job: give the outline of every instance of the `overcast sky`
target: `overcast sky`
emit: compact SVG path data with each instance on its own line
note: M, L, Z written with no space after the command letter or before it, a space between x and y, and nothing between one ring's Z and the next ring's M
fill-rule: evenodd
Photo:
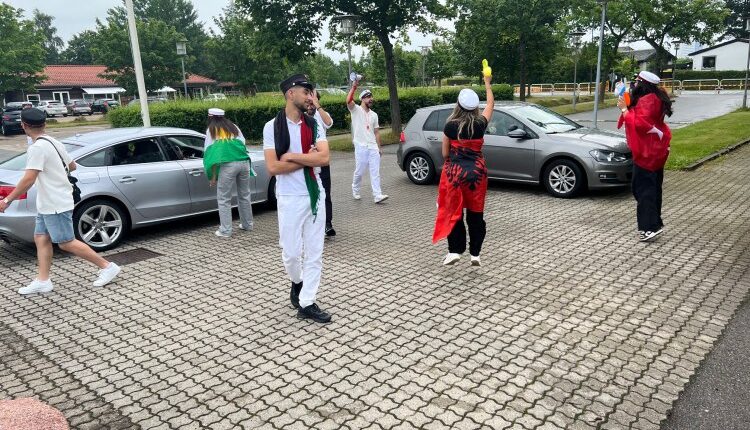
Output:
M53 22L58 31L58 35L66 42L75 34L87 29L94 29L96 18L105 19L108 9L123 4L122 0L1 0L5 3L17 8L23 8L29 18L35 8L55 18ZM216 29L213 18L221 13L224 7L228 6L229 0L192 0L195 9L205 28ZM418 50L421 45L430 45L434 35L424 35L414 32L409 32L411 43L407 48L411 50ZM323 47L328 38L328 32L326 27L317 46L328 55L336 60L346 59L346 53L327 50ZM362 48L352 47L353 54L357 59L362 55Z

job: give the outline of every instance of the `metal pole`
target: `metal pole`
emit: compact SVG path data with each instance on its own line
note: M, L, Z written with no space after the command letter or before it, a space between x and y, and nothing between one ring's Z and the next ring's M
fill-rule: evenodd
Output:
M349 75L351 75L352 71L352 67L351 46L351 35L348 39L348 67ZM350 89L353 84L353 83L350 78L349 80L349 85Z
M578 57L576 53L576 57L574 61L574 78L573 82L574 86L573 89L573 100L572 104L574 113L576 110L577 88L577 67Z
M422 68L422 85L423 87L426 86L425 68L426 58L425 54L423 54L422 57L423 57Z
M747 108L748 81L748 73L750 70L750 36L748 39L748 54L747 58L745 79L744 86L743 105L743 109ZM750 18L748 18L747 25L750 31Z
M125 0L127 15L129 32L134 63L135 72L138 90L141 108L141 114L144 127L151 127L149 109L147 99L147 94L145 84L137 31L133 7L133 0Z
M607 4L606 0L602 1L602 11L600 33L600 38L598 50L597 70L595 84L595 95L593 117L593 128L598 129L597 121L600 89L601 69L602 54L604 33L604 29L606 13Z
M184 95L186 99L188 96L187 85L186 80L186 76L184 62L184 57L185 56L181 57L182 68L182 72L184 91Z

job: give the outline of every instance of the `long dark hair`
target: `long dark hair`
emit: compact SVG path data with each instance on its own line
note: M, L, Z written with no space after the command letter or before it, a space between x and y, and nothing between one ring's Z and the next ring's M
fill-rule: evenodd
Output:
M662 115L671 116L673 112L672 109L672 102L665 90L650 82L643 80L638 80L632 91L631 107L636 106L639 99L649 94L654 94L659 98L662 103Z
M237 137L240 133L238 127L234 123L223 116L209 116L207 129L208 128L211 138L215 140L220 133L221 130L233 137Z

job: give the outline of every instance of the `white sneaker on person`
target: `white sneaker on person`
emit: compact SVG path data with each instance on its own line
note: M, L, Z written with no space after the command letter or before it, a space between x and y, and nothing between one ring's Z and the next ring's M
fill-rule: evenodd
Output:
M359 200L361 199L361 195L357 193L353 193L353 197L355 200Z
M445 258L443 262L443 265L451 265L457 262L460 258L460 254L454 253L448 253Z
M640 241L643 242L648 242L652 241L659 235L664 231L661 227L659 230L655 231L646 231L644 235L641 237Z
M247 228L241 223L240 223L236 226L241 230L248 231L252 231L253 229L253 224L250 224L248 228Z
M215 236L222 238L230 238L231 236L231 234L223 233L219 230L218 230L214 232Z
M41 281L35 278L28 286L20 288L18 291L19 294L24 295L32 294L37 293L44 293L49 292L53 290L53 285L51 280Z
M379 195L374 198L374 202L377 204L378 203L380 203L388 199L389 196L387 195L382 194L380 195Z
M98 271L98 277L96 281L94 281L93 286L97 287L101 287L106 285L116 278L119 273L121 272L121 268L116 264L112 262L105 268Z
M471 256L471 257L470 261L472 266L481 266L481 261L479 256Z

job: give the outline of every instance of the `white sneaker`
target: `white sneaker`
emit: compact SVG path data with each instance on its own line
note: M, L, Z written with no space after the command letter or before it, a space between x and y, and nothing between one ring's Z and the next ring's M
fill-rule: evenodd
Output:
M32 294L37 293L44 293L49 292L53 290L53 285L51 280L41 281L35 278L28 286L20 288L18 291L19 294L24 295Z
M474 266L481 266L480 256L471 256L471 265Z
M236 226L241 230L248 231L252 231L253 229L253 224L250 224L249 228L245 228L242 223L240 223Z
M454 253L448 253L445 258L443 262L443 265L451 265L457 262L460 258L460 254Z
M219 230L215 231L215 236L223 238L230 238L231 236L231 234L227 234L223 233Z
M355 200L359 200L361 199L361 195L356 193L353 193L353 197Z
M98 271L98 277L96 281L94 281L93 286L97 287L101 287L106 285L116 278L119 273L121 272L121 268L116 264L112 262L105 268Z
M374 200L375 204L380 203L388 199L389 196L387 195L382 194L377 196L376 196Z

